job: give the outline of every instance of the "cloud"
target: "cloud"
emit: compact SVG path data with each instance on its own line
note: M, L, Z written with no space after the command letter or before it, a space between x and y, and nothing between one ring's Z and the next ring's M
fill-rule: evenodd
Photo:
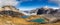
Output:
M19 7L18 9L23 11L27 11L25 10L29 11L32 10L36 8L39 8L37 7L25 7L27 8L23 7Z
M0 7L6 5L13 5L14 6L18 4L18 1L14 0L0 0Z
M60 0L49 0L49 1L57 3L60 3Z
M23 2L30 1L36 1L34 0L18 0ZM43 1L41 0L35 0L38 1Z
M60 8L60 0L48 0L49 2L53 2L59 5Z
M34 1L32 0L18 0L23 2L30 1Z

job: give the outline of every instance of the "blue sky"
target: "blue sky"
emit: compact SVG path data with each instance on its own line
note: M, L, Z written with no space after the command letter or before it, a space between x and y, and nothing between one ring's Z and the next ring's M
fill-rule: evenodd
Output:
M47 0L33 0L29 1L31 0L24 1L20 0L16 0L19 1L18 5L16 7L20 9L28 9L26 10L34 9L46 6L53 7L58 7L58 4L54 3L55 2L50 2ZM22 1L22 2L21 3L21 1Z

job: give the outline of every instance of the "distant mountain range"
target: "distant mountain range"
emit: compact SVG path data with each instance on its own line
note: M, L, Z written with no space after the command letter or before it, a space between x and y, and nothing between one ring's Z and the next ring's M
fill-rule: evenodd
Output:
M36 15L39 9L40 9L42 8L38 8L28 11L23 11L26 13L33 14L31 15ZM41 7L46 10L47 9L52 10L50 9L54 10L57 10L57 12L60 12L60 9L56 9L47 7ZM53 13L54 13L54 12L53 11Z

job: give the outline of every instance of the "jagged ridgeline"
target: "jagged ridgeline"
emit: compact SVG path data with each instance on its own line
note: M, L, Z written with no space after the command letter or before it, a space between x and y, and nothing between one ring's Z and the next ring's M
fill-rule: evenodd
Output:
M8 5L4 6L1 8L0 9L0 15L5 15L7 16L18 17L25 15L23 14L18 11L20 10L15 7L16 6L11 6Z

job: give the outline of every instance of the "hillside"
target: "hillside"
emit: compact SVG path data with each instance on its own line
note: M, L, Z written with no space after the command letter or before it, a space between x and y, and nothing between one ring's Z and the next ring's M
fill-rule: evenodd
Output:
M60 25L60 22L56 23L48 24L40 24L31 22L27 22L26 19L15 17L14 18L12 17L11 17L4 16L0 17L0 25Z
M46 16L44 13L43 15L34 15L34 14L31 15L26 13L28 13L20 12L19 10L12 6L4 6L2 8L0 8L0 25L60 25L60 22L57 22L57 23L49 23L48 24L46 23L46 24L37 23L38 21L37 22L31 22L31 20L39 19L39 22L41 21L40 18L43 18L43 17L48 17L49 19L50 17L55 17L55 16L51 16L47 14ZM48 22L48 20L45 19L43 19L44 22ZM35 13L36 10L32 10L32 12L31 13ZM25 17L28 16L28 18L22 18L22 17ZM59 13L55 15L58 15L59 16L60 14ZM34 11L34 12L33 11ZM58 14L59 14L59 15ZM29 16L28 15L29 15ZM57 17L57 16L56 16ZM59 17L58 17L59 18Z

